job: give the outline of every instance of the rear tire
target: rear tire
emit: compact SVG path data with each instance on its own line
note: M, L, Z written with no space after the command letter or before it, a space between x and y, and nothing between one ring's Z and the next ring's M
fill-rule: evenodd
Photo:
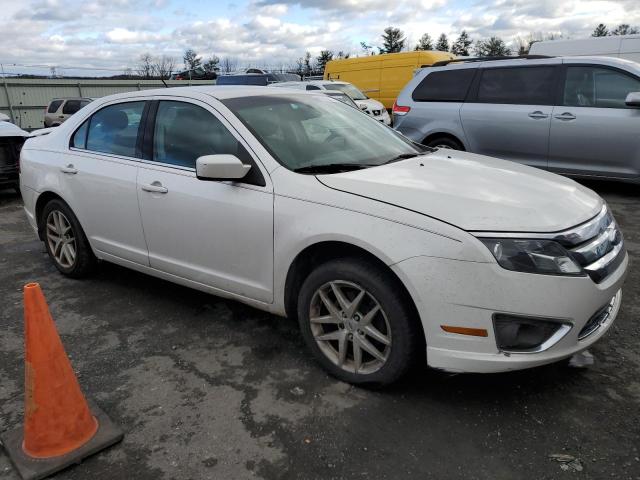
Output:
M399 281L380 267L359 259L346 258L333 260L319 266L304 281L299 293L297 311L301 332L308 346L320 364L332 375L339 379L356 385L379 386L388 385L403 377L424 350L422 333L419 328L419 323Z
M454 139L449 137L439 137L429 141L426 145L433 148L439 148L457 150L465 150L461 143Z
M59 199L53 199L46 204L43 210L40 222L47 251L57 269L66 276L73 278L82 278L89 274L95 266L96 260L86 236L75 215L67 204Z

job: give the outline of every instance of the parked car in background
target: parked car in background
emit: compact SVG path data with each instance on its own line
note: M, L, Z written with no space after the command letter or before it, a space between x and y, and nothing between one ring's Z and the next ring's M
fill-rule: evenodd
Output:
M44 120L44 128L58 126L68 119L69 117L88 104L94 99L88 98L74 97L76 98L60 98L51 100L45 109Z
M640 62L640 34L635 34L631 35L619 35L600 37L592 37L584 39L568 40L554 40L535 42L531 47L529 53L533 55L562 56L604 56L615 57Z
M25 140L29 135L29 133L21 129L12 123L7 115L0 113L0 189L9 188L13 188L19 192L19 157L20 151Z
M319 91L325 95L335 99L352 107L357 109L361 109L359 107L350 96L342 92L329 90Z
M339 80L351 83L370 98L381 102L385 108L390 110L399 93L413 76L416 69L433 64L433 62L452 59L456 57L448 52L432 51L413 51L405 52L330 60L325 66L324 75L324 80Z
M442 147L494 156L569 175L640 181L640 64L626 60L604 57L561 57L555 58L527 58L455 63L423 69L402 91L393 110L395 128L412 140L434 147Z
M241 74L221 75L217 78L216 85L243 85L266 86L276 82L298 81L300 80L300 76L296 74L286 73L267 73L263 74L255 73L245 73Z
M567 178L511 162L461 152L423 148L379 122L323 95L280 88L211 86L138 91L100 98L57 129L26 142L21 153L21 186L27 220L44 242L53 264L64 275L81 278L100 259L210 293L240 301L271 313L298 318L302 336L320 364L338 378L358 384L385 385L401 377L416 360L447 371L494 372L527 368L564 359L589 347L603 336L617 317L628 260L624 241L610 210L597 194Z
M357 105L361 110L377 120L389 125L391 124L391 118L387 111L379 101L368 98L366 95L353 85L347 82L339 81L313 80L309 81L287 82L275 85L278 86L300 89L308 91L318 91L325 92L332 91L341 92L349 96Z
M218 75L215 71L213 72L209 72L205 71L202 67L197 67L199 68L191 69L171 74L170 79L173 80L215 80Z

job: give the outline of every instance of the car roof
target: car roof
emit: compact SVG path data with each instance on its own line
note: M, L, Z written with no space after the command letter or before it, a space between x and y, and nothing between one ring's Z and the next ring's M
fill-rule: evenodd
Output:
M242 97L262 96L292 94L306 94L307 92L299 89L289 88L273 88L266 86L236 85L225 85L221 86L211 85L202 85L196 86L172 87L120 93L100 98L110 100L147 97L156 95L161 96L168 95L189 97L195 93L207 95L220 100Z
M544 65L566 63L591 63L596 64L631 68L635 70L639 65L635 62L621 58L602 56L549 56L551 57L529 58L513 58L478 60L466 62L462 61L449 63L445 65L429 67L425 67L421 70L432 72L442 69L475 68L480 68L486 66L511 66Z

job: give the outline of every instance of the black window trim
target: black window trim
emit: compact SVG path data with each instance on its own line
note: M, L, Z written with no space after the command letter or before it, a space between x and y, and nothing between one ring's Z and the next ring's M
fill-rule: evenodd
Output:
M549 103L539 104L534 105L555 106L557 103L557 98L560 85L561 68L563 64L555 63L536 63L538 64L516 65L502 65L480 66L476 69L481 72L475 76L470 89L465 103L471 103L491 105L533 105L535 104L517 103L506 103L484 102L478 101L478 95L480 83L485 70L501 69L503 70L510 69L518 69L531 68L550 67L554 69L554 76L552 82L552 92Z
M119 104L144 102L143 111L138 129L136 141L135 154L138 155L138 143L140 142L141 132L146 120L145 116L145 112L150 101L149 97L141 97L137 98L122 99L103 105L99 108L91 113L88 117L82 120L69 136L68 147L70 151L94 154L95 155L105 155L113 158L117 158L129 160L139 161L141 157L133 157L105 152L101 152L87 149L88 134L91 127L91 121L95 114L108 107ZM85 148L73 147L73 140L78 130L80 130L85 123L89 123L85 135Z
M470 97L474 87L476 80L479 75L478 70L480 69L473 67L467 67L465 68L455 68L439 70L432 70L426 75L422 79L414 89L411 94L411 98L414 102L421 103L466 103ZM431 74L435 73L457 71L461 71L464 70L474 70L473 76L468 86L463 99L461 100L418 100L414 98L415 92L426 80Z
M260 187L267 187L265 176L259 164L259 160L256 160L257 156L237 130L225 119L224 115L212 106L200 100L189 97L179 97L169 96L166 98L155 98L152 102L154 105L150 107L147 117L145 119L145 129L143 133L142 150L144 158L138 159L143 163L160 166L167 168L191 172L195 172L196 168L175 165L153 160L153 144L156 119L160 101L164 101L188 103L202 108L219 120L222 124L236 140L247 151L250 164L253 170L257 172L256 177L253 181L248 181L244 178L231 181L234 183L252 185ZM209 180L213 181L227 182L232 180Z
M568 68L573 67L588 67L612 70L613 71L623 74L634 79L635 80L640 82L640 77L628 71L618 67L594 63L584 62L576 63L570 62L572 63L563 63L560 65L561 69L559 81L559 86L556 93L555 106L560 106L570 108L591 108L619 110L634 110L629 108L607 107L599 107L595 106L591 107L580 106L564 105L564 91L566 84L566 77Z

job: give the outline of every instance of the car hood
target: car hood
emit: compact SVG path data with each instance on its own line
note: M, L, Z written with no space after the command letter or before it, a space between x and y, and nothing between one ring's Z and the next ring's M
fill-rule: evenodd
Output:
M586 221L595 216L602 208L603 200L592 191L567 178L541 170L506 161L474 154L449 150L438 150L430 154L377 167L331 175L319 175L318 179L327 186L334 189L387 203L438 219L468 231L519 232L552 232L564 230Z
M365 105L368 110L384 110L384 107L382 103L376 100L372 99L367 99L365 100L355 100L356 104L362 109Z
M4 121L0 121L0 137L28 137L29 133L21 129L17 126L12 123Z

